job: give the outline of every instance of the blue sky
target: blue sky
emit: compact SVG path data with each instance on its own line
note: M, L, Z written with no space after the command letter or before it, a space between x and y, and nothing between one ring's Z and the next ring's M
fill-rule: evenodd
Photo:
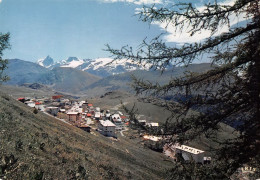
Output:
M136 9L143 7L143 4L150 5L154 3L161 4L167 0L0 0L0 32L5 33L10 31L11 37L10 41L12 48L4 52L4 58L17 58L29 61L36 61L49 55L56 61L66 59L70 56L75 56L81 58L92 58L109 57L110 53L103 51L105 44L109 44L115 48L119 48L124 45L129 45L134 47L138 46L145 37L153 37L165 32L165 24L157 23L151 25L142 22L138 20L138 16L134 16ZM168 42L172 42L183 43L184 41L195 42L204 38L208 32L204 32L191 38L189 35L182 32L176 32L170 25L167 30L168 34L163 37ZM193 2L199 3L200 1L193 0Z
M0 32L5 33L10 31L11 35L10 42L12 46L11 50L6 50L4 58L18 58L30 61L35 61L48 55L52 57L56 60L66 59L70 56L76 56L82 58L90 58L107 57L110 55L103 50L106 43L110 44L114 47L120 47L127 44L137 46L143 38L160 34L162 31L157 25L150 26L146 23L138 21L138 17L134 16L135 12L135 8L143 6L132 3L106 3L96 0L24 0L3 0L0 4Z

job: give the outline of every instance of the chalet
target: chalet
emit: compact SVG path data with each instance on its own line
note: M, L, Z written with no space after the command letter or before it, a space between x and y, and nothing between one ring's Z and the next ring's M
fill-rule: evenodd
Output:
M81 124L77 125L77 127L87 132L90 132L91 128L91 127L85 124Z
M113 121L113 122L116 126L116 130L120 130L119 131L123 129L124 127L124 123L123 125L122 120L119 114L113 114L111 117L111 121Z
M61 97L64 97L61 95L54 95L56 96L52 96L52 100L59 101L60 101Z
M95 119L96 120L100 120L101 116L101 113L99 112L95 112L95 117L94 115Z
M168 154L168 156L176 157L177 153L178 154L186 161L194 160L197 163L204 163L204 160L208 161L209 159L209 157L205 157L205 151L201 150L188 146L184 145L180 145L178 143L174 144L166 144L164 147L164 153L166 150L169 152L164 154Z
M59 112L64 113L67 111L64 109L60 109Z
M87 113L86 117L87 116L89 118L93 117L92 116L92 114L91 113Z
M146 125L149 127L153 128L158 127L159 127L159 123L147 123Z
M30 107L35 107L35 102L31 101L26 101L25 104L26 104Z
M25 103L25 98L21 98L23 97L16 99L21 102Z
M146 120L138 120L138 123L141 125L145 126L146 124Z
M125 122L129 121L127 117L123 115L121 115L120 118L121 118L123 122Z
M111 122L112 121L107 120L103 121L105 120L100 120L98 126L98 130L99 128L100 133L106 136L112 137L116 137L115 131L116 125Z
M115 123L122 123L122 120L119 114L113 114L110 119L112 121Z
M106 120L110 120L111 113L110 115L110 113L106 113L105 116Z
M35 102L35 108L41 111L44 111L45 110L44 105L40 102Z
M86 102L82 104L82 106L83 112L87 112L88 108L88 103Z
M100 112L101 111L100 107L96 107L96 112Z
M58 116L57 115L59 111L59 107L47 107L46 110L47 112L54 116Z
M69 112L67 113L68 119L70 122L76 122L82 119L81 118L81 117L79 112Z

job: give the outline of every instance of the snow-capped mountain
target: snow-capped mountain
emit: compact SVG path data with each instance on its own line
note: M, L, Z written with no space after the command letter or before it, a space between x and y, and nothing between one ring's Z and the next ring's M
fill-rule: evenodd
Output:
M132 71L135 70L148 70L151 66L151 64L139 64L130 60L123 59L114 61L113 59L109 58L86 59L80 59L76 57L69 57L68 59L59 61L60 62L52 63L51 65L47 63L44 63L46 59L50 59L49 55L48 57L43 60L38 60L38 64L51 69L55 67L67 67L74 68L102 77L106 77L112 75L119 74Z
M44 67L49 68L53 66L55 64L53 59L49 56L47 56L47 57L43 59L39 59L37 62L37 64L38 64Z
M85 62L76 68L90 73L96 75L104 77L112 75L119 74L132 71L135 70L141 69L144 70L149 70L150 66L151 65L142 66L144 65L139 65L136 63L129 60L121 60L113 61L113 59L109 58L97 58L99 59L85 60Z

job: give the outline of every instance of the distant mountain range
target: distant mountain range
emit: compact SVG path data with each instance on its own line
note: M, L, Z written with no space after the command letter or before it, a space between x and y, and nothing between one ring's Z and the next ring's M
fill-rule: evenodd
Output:
M38 60L37 63L39 65L49 69L52 69L56 67L68 67L77 69L83 71L102 77L106 77L111 75L120 74L127 72L130 72L136 70L149 70L152 65L153 64L139 64L130 60L121 60L113 61L113 59L109 58L86 59L80 59L76 57L70 57L66 60L63 60L56 62L49 56L46 57L46 58Z
M10 59L9 61L7 70L5 72L10 78L10 80L4 84L13 85L22 85L28 83L38 83L50 86L53 90L60 91L71 93L78 93L82 89L99 80L100 80L100 77L90 74L86 72L71 68L63 67L54 67L53 69L49 69L34 63L17 59Z
M149 70L149 68L139 66L129 61L124 62L123 60L115 62L108 58L97 59L93 60L82 60L75 57L71 57L65 60L55 63L53 59L49 55L44 59L40 60L36 63L26 61L18 59L9 59L8 69L5 72L10 78L10 80L4 84L30 87L30 84L36 83L41 84L50 89L61 92L68 93L75 95L86 94L89 96L98 96L107 92L117 90L132 91L130 86L131 82L131 76L134 75L139 78L155 83L164 84L168 82L171 78L183 75L184 71L201 72L206 71L212 68L211 64L207 63L199 64L193 64L187 67L173 67L162 74L160 71ZM111 64L106 65L107 63Z

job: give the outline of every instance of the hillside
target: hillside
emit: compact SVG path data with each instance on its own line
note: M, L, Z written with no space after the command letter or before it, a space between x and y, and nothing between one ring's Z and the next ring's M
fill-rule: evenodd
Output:
M71 68L57 67L51 70L41 66L35 63L25 61L17 59L9 60L8 67L5 72L10 78L10 80L3 84L12 85L22 85L28 83L37 83L46 85L50 86L53 90L58 91L74 94L87 87L91 84L99 80L100 78L94 75L90 74L86 72Z
M121 74L117 74L112 76L105 77L88 86L84 89L82 89L82 92L86 92L88 94L92 96L95 96L103 94L109 91L117 91L119 90L124 91L133 92L133 89L131 88L132 78L130 77L134 76L141 79L152 82L153 83L165 84L170 81L173 77L183 76L185 71L198 72L204 72L208 70L212 69L212 67L210 63L204 63L200 64L193 64L187 67L173 67L171 70L167 70L162 73L158 69L157 71L151 70L152 71L140 70L135 70L130 72L126 72Z
M95 132L92 134L87 133L79 129L41 113L34 114L32 109L4 94L0 93L0 153L0 178L5 179L99 179L164 179L166 170L170 168L172 164L168 161L164 161L165 157L161 154L152 151L148 149L144 149L142 145L136 144L133 140L121 137L116 141L102 136Z
M55 82L54 80L53 84L52 88L56 90L56 91L60 91L74 94L78 93L81 89L83 89L87 87L93 83L99 80L100 78L96 76L83 71L80 71L76 69L70 68L63 68L57 67L50 71L54 74L55 78Z
M211 64L207 63L199 64L193 64L187 67L170 67L162 73L159 71L143 69L130 65L126 62L125 66L130 69L124 70L120 70L123 62L119 63L113 62L115 64L106 64L107 60L109 63L112 59L99 59L99 61L93 61L85 59L84 64L89 63L88 67L92 67L85 71L82 65L80 69L74 65L84 61L75 57L71 57L58 66L57 64L53 64L53 59L47 56L47 58L38 62L39 64L34 63L17 59L13 59L9 60L8 67L5 72L10 78L10 80L3 84L10 85L20 85L37 83L39 84L46 85L50 90L62 92L80 96L86 96L90 97L99 96L109 91L121 90L131 92L133 91L130 86L132 82L131 76L133 75L139 78L150 81L154 83L164 84L168 82L171 78L183 75L184 71L203 72L212 68ZM103 71L110 71L105 77ZM45 63L46 67L43 67ZM116 67L116 69L112 68Z
M122 91L116 91L112 92L108 92L99 98L94 98L89 101L103 109L109 109L113 111L119 110L123 112L122 102L126 108L130 110L134 107L136 116L141 115L143 120L144 118L148 122L157 122L162 126L168 119L168 122L175 122L176 120L175 118L171 118L171 112L164 107L158 106L160 101L147 101L147 98L145 102L140 96L136 96L130 93ZM208 151L211 151L213 147L218 147L219 144L206 138L205 136L201 136L192 141L186 143L194 147ZM223 123L219 123L219 131L217 134L218 140L223 140L237 136L237 132L230 126ZM192 115L196 113L196 111L190 110L188 114Z

